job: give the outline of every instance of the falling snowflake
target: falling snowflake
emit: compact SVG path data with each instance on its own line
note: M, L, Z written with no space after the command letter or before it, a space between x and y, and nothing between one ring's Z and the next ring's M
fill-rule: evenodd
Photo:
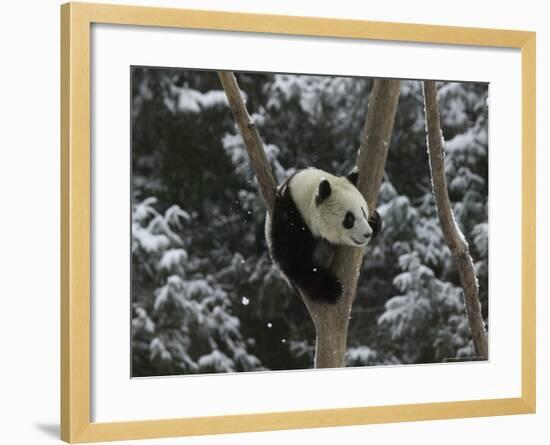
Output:
M268 322L267 325L268 328L272 328L272 323L270 322Z
M243 296L241 300L242 305L246 306L248 305L250 301L247 297Z

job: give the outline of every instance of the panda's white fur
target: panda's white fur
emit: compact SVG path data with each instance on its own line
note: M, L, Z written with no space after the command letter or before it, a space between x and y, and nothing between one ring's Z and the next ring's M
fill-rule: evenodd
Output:
M292 177L289 183L290 193L307 226L315 237L320 237L334 244L354 246L366 246L372 235L373 231L367 220L369 213L367 204L363 196L353 184L345 177L338 177L319 169L309 168L299 172ZM317 190L322 179L328 180L331 188L331 192L327 199L319 204L316 203ZM343 221L347 212L352 212L355 219L352 229L344 229Z
M362 249L381 228L378 212L369 212L367 203L356 187L358 173L354 172L346 177L338 177L318 169L310 168L299 171L289 178L278 188L272 215L267 215L265 228L266 238L272 259L291 284L297 287L313 300L336 304L343 292L342 284L331 271L331 266L334 255L334 245L346 245Z

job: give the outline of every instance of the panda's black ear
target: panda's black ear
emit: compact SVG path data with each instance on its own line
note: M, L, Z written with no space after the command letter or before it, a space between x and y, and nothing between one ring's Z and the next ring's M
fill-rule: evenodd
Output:
M318 186L318 188L316 196L316 203L319 204L321 203L329 197L332 191L331 186L329 182L326 178L321 178L321 180Z
M357 167L356 167L345 177L355 186L357 186L359 176Z

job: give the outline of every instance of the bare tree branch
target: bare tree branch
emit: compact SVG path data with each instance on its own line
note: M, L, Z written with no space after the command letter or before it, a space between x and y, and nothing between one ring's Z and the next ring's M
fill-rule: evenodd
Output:
M400 91L400 81L388 79L379 79L374 82L372 91L369 98L368 113L363 132L362 139L358 154L357 167L360 173L358 187L366 199L370 209L376 209L379 191L383 178L388 151L392 133Z
M484 359L488 358L488 346L484 323L481 312L478 284L468 245L455 220L447 190L447 184L445 174L443 148L436 83L435 81L423 81L428 148L433 188L435 196L439 220L441 225L444 238L450 249L456 261L462 286L464 291L466 310L469 322L469 326L477 356Z
M244 141L245 146L253 169L256 175L260 189L261 194L266 203L269 212L272 212L275 200L277 184L265 152L263 144L254 123L251 118L247 110L235 77L232 72L218 72L218 74L227 97L229 105Z
M358 188L365 197L371 212L376 208L379 190L382 182L400 91L400 84L399 80L376 79L369 97L368 111L358 155L357 166L359 173ZM362 249L340 246L336 251L333 269L344 285L344 294L338 304L329 306L310 302L309 308L316 327L317 339L315 367L340 367L344 365L349 319L353 302L355 298L357 283L364 254Z
M360 248L340 247L336 250L333 269L344 285L344 295L336 306L313 302L302 294L302 298L314 323L317 336L315 362L316 368L340 367L344 365L350 311L355 295L358 277L364 253ZM400 82L395 80L375 80L369 100L368 116L364 128L362 142L360 147L357 165L359 172L359 189L366 197L370 210L375 209L379 189L381 184L399 96ZM269 165L262 142L247 111L235 78L232 72L218 72L220 78L234 116L242 136L260 187L260 191L271 213L276 190L276 183Z

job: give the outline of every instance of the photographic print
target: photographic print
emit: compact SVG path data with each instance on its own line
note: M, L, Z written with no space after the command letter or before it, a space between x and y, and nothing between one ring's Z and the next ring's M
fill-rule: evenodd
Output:
M131 343L132 377L271 371L366 366L425 364L486 360L489 325L488 284L488 111L488 84L472 82L375 79L367 77L251 72L222 73L207 70L132 66L131 71Z
M536 34L528 31L146 7L69 3L61 7L61 324L61 438L72 443L328 427L532 413L536 411L536 312L535 308L536 124ZM511 228L494 222L511 216L520 220ZM282 386L301 397L287 397Z

